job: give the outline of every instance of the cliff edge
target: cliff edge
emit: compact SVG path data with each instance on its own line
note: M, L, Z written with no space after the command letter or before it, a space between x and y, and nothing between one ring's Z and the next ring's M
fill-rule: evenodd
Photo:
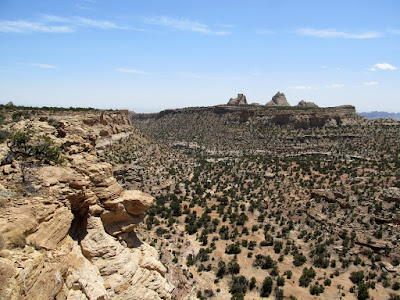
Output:
M0 155L3 162L0 171L0 298L8 299L170 299L173 287L165 278L166 269L160 261L156 249L138 240L135 229L155 201L153 197L140 191L123 189L113 176L112 166L98 158L98 151L104 151L116 141L129 135L133 128L127 111L97 111L81 113L71 112L54 112L44 111L23 120L3 125L2 129L11 132L29 132L29 140L25 145L36 150L28 155L14 155L13 159L4 160L10 153L10 140L0 145ZM37 152L43 146L42 139L48 142L47 149L59 150L61 160L55 161L38 160Z

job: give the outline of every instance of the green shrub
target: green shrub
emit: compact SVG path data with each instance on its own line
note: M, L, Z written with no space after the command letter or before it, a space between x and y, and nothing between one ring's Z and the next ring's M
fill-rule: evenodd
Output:
M19 130L11 133L8 139L7 143L13 158L18 154L22 156L26 159L29 158L33 158L47 164L53 163L58 164L63 162L63 158L61 156L61 151L60 147L56 146L54 142L47 136L43 135L33 138L33 132L30 128L26 128L23 130Z
M0 143L4 143L2 142L6 141L10 134L7 130L0 130Z
M240 265L236 262L238 261L233 260L229 262L228 266L228 270L230 274L238 274L240 271Z
M231 300L244 300L244 296L242 292L236 292L236 293L232 295Z
M324 282L324 286L331 286L331 279L327 278Z
M230 245L227 245L225 252L225 253L230 254L237 254L241 253L240 245L238 242Z
M316 274L315 270L311 267L308 269L306 266L303 270L303 274L302 275L299 279L299 285L303 287L308 287L312 280L316 275Z
M363 282L362 281L359 285L357 297L358 300L365 300L369 298L368 286Z
M256 283L256 278L254 277L252 277L249 284L249 290L251 290L255 287Z
M352 272L350 276L350 280L355 284L357 284L357 285L361 283L364 278L364 273L363 271L359 271L357 272Z
M310 286L310 293L311 295L315 295L317 296L324 292L324 288L323 286L318 284L317 282L315 285Z
M285 278L282 276L281 276L277 278L277 286L284 286L285 284Z
M217 275L215 275L219 278L222 278L226 273L226 265L224 261L219 261L218 264L218 268Z
M276 288L275 291L275 299L278 300L283 300L284 298L284 293L282 289Z
M291 270L288 270L284 272L284 275L286 275L287 279L291 279L292 275L293 274Z
M260 295L262 297L267 297L271 294L273 285L273 281L271 277L268 277L264 279Z
M259 266L263 269L269 269L274 267L276 263L275 262L271 257L269 254L267 257L266 257L262 255L258 254L260 255L256 255L256 258L254 262L254 266Z
M238 292L245 294L247 290L248 286L248 280L243 276L233 276L232 279L230 291L231 294L240 293Z
M294 266L298 267L304 264L307 260L306 256L301 253L296 252L293 256L294 260L293 262Z
M390 297L389 300L400 300L400 295L394 294L395 293L390 293Z
M61 151L60 147L54 145L54 142L48 137L44 135L37 137L37 142L34 148L34 155L40 160L46 163L48 163L52 162L57 163L57 164L61 162Z

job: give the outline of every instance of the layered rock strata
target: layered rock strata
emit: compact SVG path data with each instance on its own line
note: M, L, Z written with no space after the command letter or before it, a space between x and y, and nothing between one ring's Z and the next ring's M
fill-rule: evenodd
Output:
M45 134L62 148L66 162L60 166L36 166L21 168L23 162L14 161L12 165L3 166L0 171L2 206L0 210L0 235L3 249L0 253L0 299L169 299L173 287L165 278L166 269L158 259L158 254L156 250L138 239L134 230L143 219L147 209L153 205L153 197L139 191L126 191L115 181L111 164L99 161L96 153L99 143L115 141L115 135L128 135L132 128L127 112L98 112L89 114L61 115L51 115L52 123L58 123L56 127L48 125L48 118L27 120L11 125L16 128L22 128L29 123L30 128L38 134ZM58 137L61 129L64 137ZM24 171L24 183L20 180Z

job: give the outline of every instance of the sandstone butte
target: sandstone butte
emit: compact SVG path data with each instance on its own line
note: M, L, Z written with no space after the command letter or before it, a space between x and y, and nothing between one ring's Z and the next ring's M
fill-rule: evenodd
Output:
M45 134L63 149L64 163L60 165L49 165L26 169L17 161L0 167L0 188L1 200L4 205L0 213L0 233L2 237L3 249L0 253L0 299L89 299L93 300L116 299L169 299L174 286L165 279L166 268L159 260L158 252L152 247L140 241L135 234L135 228L143 219L147 209L153 205L153 197L140 191L123 189L113 176L112 166L97 157L97 153L111 146L113 142L129 135L133 128L127 111L91 111L83 113L68 112L64 113L44 112L29 119L9 124L9 130L21 129L28 125L36 134ZM8 149L5 142L0 147L1 161L6 156ZM21 179L22 171L30 185L22 188ZM49 126L49 118L57 122L57 126Z

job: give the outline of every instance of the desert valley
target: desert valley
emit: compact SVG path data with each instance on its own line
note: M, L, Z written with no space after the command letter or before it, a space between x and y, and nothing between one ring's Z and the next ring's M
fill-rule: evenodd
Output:
M290 106L284 94L279 92L266 104L248 104L245 95L240 94L223 105L165 110L158 113L146 114L114 110L37 108L8 105L1 105L0 230L0 298L5 299L335 299L400 299L400 147L400 122L394 119L367 119L356 114L356 108L350 105L322 108L311 102L300 101L297 106Z

